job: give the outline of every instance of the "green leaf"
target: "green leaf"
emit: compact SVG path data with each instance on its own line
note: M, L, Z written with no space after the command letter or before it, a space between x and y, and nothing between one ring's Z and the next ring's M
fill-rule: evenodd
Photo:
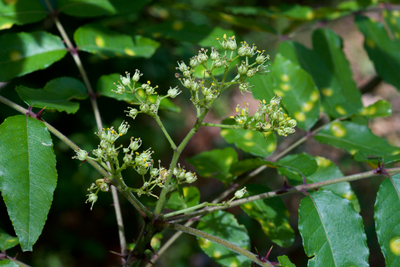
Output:
M199 203L200 197L200 193L196 186L190 186L188 187L184 187L182 188L184 199L185 202L187 207L191 207L196 205ZM178 191L174 191L171 195L166 206L166 208L174 210L180 210L184 208L180 199Z
M258 86L252 89L253 92L260 90L272 90L273 92L268 93L268 96L275 94L282 96L282 104L288 112L290 116L297 120L297 126L305 130L310 129L316 122L318 120L320 108L319 98L320 98L318 91L312 79L307 72L300 68L300 66L287 59L280 54L277 54L272 67L271 77L272 75L273 77L272 87L265 88L261 86ZM257 92L256 95L263 95L263 93Z
M282 267L296 267L289 259L286 255L281 255L283 256L278 256L277 258L281 266Z
M280 198L269 198L247 203L240 206L244 212L252 218L257 220L260 224L264 233L268 236L270 240L282 247L288 247L292 245L295 237L294 232L289 223L289 214L283 202ZM248 197L272 191L266 186L258 184L250 184L245 186L247 191L244 197Z
M272 72L268 75L256 75L246 80L248 81L250 85L254 85L254 87L250 87L252 94L255 99L264 100L268 103L275 95L273 88L274 88L274 81L273 72Z
M59 12L67 14L72 16L83 17L87 17L108 16L118 14L125 14L137 12L141 10L144 5L150 2L149 0L137 0L133 1L119 0L103 0L99 1L93 0L57 0L57 5Z
M400 265L400 230L399 226L400 216L399 209L400 211L400 174L395 174L389 179L385 179L380 186L377 196L375 206L375 212L374 216L375 220L375 226L380 246L386 262L386 267L394 267Z
M38 32L26 33L23 32L19 33L11 33L0 36L0 69L2 70L0 73L0 81L5 81L42 69L49 67L50 65L64 57L67 51L61 39L57 36L44 32Z
M328 125L321 131L313 137L319 142L327 144L344 149L353 155L357 152L361 152L365 155L386 156L396 154L400 152L400 148L393 147L388 144L387 141L373 134L367 126L344 121L342 122L335 122Z
M117 87L113 84L116 83L120 80L120 74L114 73L115 74L103 75L101 76L97 83L97 91L100 95L115 99L119 101L125 101L129 103L137 103L138 101L134 94L127 93L121 94L117 94L111 91ZM166 98L161 101L160 105L160 109L164 109L173 112L180 113L181 109L175 105L167 98ZM149 97L150 103L155 103L158 97L153 95ZM139 87L142 85L136 82L135 87ZM144 95L141 89L138 94L142 94L144 100Z
M378 157L368 157L363 154L364 153L358 152L352 157L357 161L366 162L374 168L375 168L378 166L378 162L385 163L383 164L388 164L393 163L400 162L400 154L392 155L394 156Z
M197 229L216 236L236 245L245 249L250 249L250 240L246 229L243 225L239 225L236 219L232 214L222 211L218 211L207 215L202 218L197 227ZM204 252L218 263L224 266L250 266L251 261L245 256L237 254L225 247L202 238L198 238L198 243Z
M277 7L272 10L274 15L283 16L291 19L304 20L312 20L314 17L314 12L312 8L308 6L302 6L297 4L293 5L292 5L283 4L278 7Z
M0 30L7 29L11 28L14 24L22 25L39 21L47 17L47 12L43 5L40 4L39 1L25 0L21 0L17 1L0 1Z
M278 171L280 175L285 176L294 184L298 184L303 182L303 176L308 177L315 173L318 168L317 161L311 156L306 153L302 153L300 154L295 154L287 156L277 161L276 164L279 168L278 167Z
M15 262L11 260L5 259L6 260L1 260L0 262L0 266L3 267L17 267L21 266L19 265Z
M212 177L217 179L227 184L228 184L235 178L228 172L232 164L238 161L238 157L236 152L232 147L228 147L223 149L215 149L211 151L201 153L190 158L186 160L194 166L201 177L208 178Z
M299 230L303 240L303 247L308 257L313 257L308 262L308 266L359 266L368 266L368 258L369 252L366 243L366 237L361 216L355 211L352 204L346 199L340 197L329 191L320 191L311 193L309 197L303 198L300 204L299 211Z
M210 34L214 29L210 27L205 25L197 25L191 22L185 21L175 20L156 24L144 29L145 33L153 36L154 38L161 37L172 39L182 42L188 42L194 44L199 44L203 39L207 39ZM217 42L214 38L213 47ZM219 36L221 38L223 37Z
M265 161L260 158L254 158L250 159L246 159L238 162L233 163L230 168L230 173L235 176L237 176L241 175L246 172L257 168L264 165L269 166L267 167L277 168L277 167L274 163L267 161Z
M56 161L54 153L52 140L48 131L43 123L35 119L22 115L18 115L6 119L0 126L0 164L0 188L2 196L7 208L8 213L20 242L23 251L32 251L32 246L34 245L42 231L52 202L53 196L57 181Z
M385 100L379 100L367 107L364 107L358 114L369 118L384 117L386 117L392 115L392 113L391 104Z
M392 36L396 39L399 40L400 36L400 19L398 11L385 9L382 13L385 20L385 22L390 31Z
M148 38L140 36L135 36L133 40L131 36L122 34L108 29L103 26L96 24L87 24L77 29L74 34L74 39L79 49L79 50L88 52L106 57L114 57L118 56L133 57L142 57L149 58L153 55L160 44L157 42Z
M0 227L0 250L3 251L14 247L19 244L19 241L17 237L14 237L8 234L2 229Z
M356 113L362 108L361 95L355 83L352 79L352 73L347 60L342 50L342 39L332 31L328 29L319 29L313 32L313 50L308 49L302 45L298 43L287 41L280 44L279 51L282 55L289 59L293 62L298 64L311 75L321 94L322 105L325 112L335 118L350 115Z
M76 79L67 77L62 77L60 78L54 79L47 83L43 89L34 89L23 86L17 86L16 90L21 98L26 103L30 106L41 108L45 108L48 110L66 111L68 113L76 113L79 108L79 103L69 101L72 99L83 99L87 98L86 88L82 82Z
M400 79L398 75L398 70L400 67L400 55L398 52L398 48L400 45L400 41L396 39L391 40L386 31L384 25L372 19L362 16L356 16L355 21L358 27L365 37L364 45L369 57L374 64L376 72L385 81L400 90ZM400 36L398 32L396 36Z
M222 39L225 33L227 37L235 36L235 35L234 31L230 30L223 29L219 27L214 27L208 34L206 37L201 40L198 44L202 47L206 48L207 47L218 47L217 43L218 43L217 39L223 40Z
M274 133L270 132L267 138L264 138L263 134L259 132L242 129L221 129L220 133L223 138L229 143L234 143L236 147L240 149L253 155L263 157L265 158L271 155L275 151L277 144L276 137Z
M337 178L344 177L343 173L340 171L339 167L334 164L333 162L328 159L321 157L315 157L318 167L317 171L313 174L307 177L307 183L314 183L321 182ZM335 184L326 186L322 186L321 189L331 191L336 194L349 200L353 205L356 211L360 213L360 205L357 198L355 194L352 190L349 182L343 182Z

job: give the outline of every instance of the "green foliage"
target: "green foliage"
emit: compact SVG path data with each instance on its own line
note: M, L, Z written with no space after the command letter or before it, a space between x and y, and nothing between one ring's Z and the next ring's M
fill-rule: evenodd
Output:
M127 266L142 266L145 258L159 266L188 266L197 254L200 264L207 256L221 266L303 266L307 260L310 266L383 266L383 256L387 266L400 266L400 204L400 148L371 131L369 123L382 118L398 116L398 108L391 97L363 106L362 96L366 91L376 95L374 81L382 80L400 90L400 13L396 10L398 1L385 1L385 6L369 0L343 1L335 6L316 2L310 6L281 2L274 6L219 0L215 1L35 0L2 0L0 4L0 80L5 82L0 93L1 112L0 131L0 190L4 205L0 207L0 266L23 266L11 254L36 249L32 257L22 252L22 260L33 266L56 266L60 261L67 266L117 266L120 259L108 258L111 250L121 254ZM364 39L364 48L375 69L371 81L361 88L353 73L354 53L363 47L339 35L330 24L354 22ZM377 190L374 218L362 218L359 213L370 214L368 202ZM171 236L169 228L191 235L183 242L173 242L178 236ZM202 130L206 127L220 127L220 136ZM298 232L290 220L298 216ZM295 245L296 233L302 240L302 247ZM93 209L92 215L81 214L82 209ZM384 180L366 178L377 175L386 176ZM69 160L74 153L81 164ZM370 221L375 222L376 238L373 233ZM118 226L115 221L111 206L116 210ZM149 254L152 247L161 255ZM120 244L115 242L118 229ZM74 251L65 256L62 251ZM236 113L229 109L236 105Z
M37 240L42 231L44 225L52 202L53 196L57 181L56 162L53 150L53 144L49 134L43 123L32 118L21 115L17 115L9 118L3 122L0 127L0 137L2 141L0 147L0 161L2 171L0 183L0 189L9 214L23 251L31 251L33 245Z
M198 224L197 229L207 232L230 242L242 248L249 249L250 245L250 239L244 226L239 224L236 219L232 214L223 211L219 211L203 217L201 222ZM205 253L223 266L230 266L234 265L239 266L247 266L251 263L249 260L241 255L236 254L227 248L209 241L200 237L198 240L199 245Z
M368 258L369 252L366 243L366 237L361 217L354 209L349 201L334 194L328 191L319 191L310 194L302 200L299 209L299 230L303 240L303 244L305 251L308 256L313 258L309 260L308 266L368 266Z

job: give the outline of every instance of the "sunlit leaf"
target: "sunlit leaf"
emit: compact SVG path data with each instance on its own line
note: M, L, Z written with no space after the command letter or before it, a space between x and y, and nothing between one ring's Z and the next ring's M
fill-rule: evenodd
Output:
M390 116L392 113L392 111L391 104L385 100L379 100L367 107L365 107L358 113L361 115L369 118L382 117Z
M305 153L300 153L302 154L297 154L289 155L277 161L276 164L279 166L278 171L281 175L286 176L293 184L298 184L303 182L303 176L308 177L313 174L317 171L318 167L316 159L309 155Z

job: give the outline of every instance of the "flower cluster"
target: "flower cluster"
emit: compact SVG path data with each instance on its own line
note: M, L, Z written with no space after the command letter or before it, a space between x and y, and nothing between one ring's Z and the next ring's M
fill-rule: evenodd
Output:
M293 119L284 113L283 109L279 107L279 105L282 99L281 97L276 95L271 99L268 105L265 100L261 101L256 112L253 117L249 116L248 108L248 104L244 104L244 107L242 108L238 105L236 109L237 115L232 117L240 128L259 131L263 133L266 138L268 132L272 131L276 131L280 136L286 136L295 132L294 128L297 124L296 120ZM266 120L266 115L268 115L268 120Z
M97 195L99 191L106 192L110 191L109 190L109 184L106 182L107 178L103 178L105 179L98 179L97 178L96 183L92 183L90 188L86 189L91 193L87 194L88 198L85 203L90 202L88 203L92 203L91 207L91 211L93 207L95 202L98 200L98 196ZM97 191L93 193L94 190L96 190Z
M238 47L235 36L229 37L224 35L223 40L217 39L224 51L221 55L216 48L212 47L210 53L207 49L201 48L198 53L189 60L189 66L182 62L178 62L176 69L182 73L175 75L184 87L190 90L192 96L191 101L198 107L205 107L212 103L229 85L238 84L241 92L249 92L249 84L244 80L257 74L265 74L269 71L265 69L270 65L263 65L269 60L269 56L264 56L264 51L257 50L255 45L249 46L246 42L242 42L241 47ZM231 63L235 60L242 57L241 65L237 65L238 74L232 81L226 82L225 77ZM200 66L204 67L204 78L200 80L195 78L195 69ZM219 74L224 74L223 80L219 82L215 77ZM256 56L254 62L250 63L250 58ZM222 72L217 70L222 68Z
M175 168L173 172L174 175L179 183L184 183L184 182L188 183L192 183L197 180L197 178L196 173L194 173L186 171L184 167L181 168L179 164L178 163L178 168Z
M134 95L134 99L133 104L138 105L139 109L128 107L127 116L132 117L134 120L138 114L143 113L150 115L154 117L157 114L161 100L168 97L174 98L181 93L176 87L169 89L167 95L163 96L159 96L156 90L158 87L158 85L152 86L150 80L138 86L136 86L140 78L143 74L138 70L136 69L134 74L131 79L131 74L127 72L125 77L121 75L119 80L116 84L115 82L116 90L110 90L117 94L129 93ZM157 96L155 100L152 100L152 96Z

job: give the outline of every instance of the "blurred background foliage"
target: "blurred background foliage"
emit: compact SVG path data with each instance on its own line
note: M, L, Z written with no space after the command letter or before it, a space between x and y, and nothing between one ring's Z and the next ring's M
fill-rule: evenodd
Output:
M176 62L183 60L187 63L189 58L197 53L200 47L219 46L214 39L227 33L265 50L274 59L279 44L285 40L294 40L311 48L311 35L314 29L321 27L330 28L343 38L345 54L350 62L355 82L362 93L365 105L383 97L392 103L393 114L398 114L400 108L399 93L392 87L382 82L376 75L374 68L362 46L363 37L354 24L354 13L361 12L382 21L382 8L398 9L397 1L382 3L367 0L351 1L318 1L314 0L294 1L259 1L255 0L239 1L231 0L149 1L138 1L138 8L115 14L104 11L104 16L89 17L60 13L59 18L70 38L79 27L91 23L104 26L110 30L132 36L140 35L158 42L159 46L151 58L109 56L79 52L93 89L102 75L128 72L133 73L137 69L144 73L141 81L148 81L159 86L159 94L165 94L169 87L180 86L179 81L174 77ZM118 236L111 196L102 193L92 212L85 203L88 186L96 179L101 178L89 165L70 158L75 154L61 141L54 139L55 151L57 157L58 185L54 195L54 201L44 230L32 253L21 253L19 247L12 249L9 254L19 253L18 259L32 266L119 266L119 259L109 251L119 252ZM126 103L105 97L99 97L98 102L103 122L106 127L117 126L126 118L131 125L130 134L143 139L143 148L151 147L155 151L153 159L161 159L162 165L167 166L171 156L170 147L155 122L144 116L139 116L133 121L125 117ZM93 134L97 129L89 99L80 102L80 109L75 115L47 112L42 117L84 149L89 150L97 147L98 141ZM43 88L48 81L61 76L82 79L70 55L50 67L1 84L0 95L26 107L14 89L19 85L35 88ZM381 181L377 178L351 183L360 202L371 254L370 261L371 266L385 266L374 232L373 207L375 194ZM218 266L200 250L195 238L183 234L156 265L159 266ZM193 108L188 100L190 96L186 90L173 102L182 109L180 113L161 111L161 117L167 129L175 140L182 140L194 122L195 116ZM367 170L367 165L353 161L350 156L337 149L309 140L295 152L305 151L310 154L327 157L339 165L345 175ZM188 145L180 162L190 168L185 158L213 148L221 148L228 145L219 135L219 129L202 128ZM231 90L218 100L206 121L217 122L235 113L233 108L239 103L256 101L249 95L244 96ZM252 248L256 247L263 256L273 244L262 232L258 223L247 216L238 208L228 210L236 215L240 223L246 226L251 237ZM301 244L301 239L297 232L295 243L289 248L274 247L269 258L274 261L278 255L286 254L296 266L306 266L307 259ZM375 134L386 137L392 145L400 145L399 130L397 124L389 118L371 121L370 125ZM129 203L121 199L127 238L130 243L139 235L141 222ZM3 29L0 34L35 31L40 30L59 35L52 19L48 17L39 22ZM201 201L208 200L218 195L224 188L224 184L212 179L198 179L197 184L201 192ZM302 196L298 194L282 197L291 215L291 224L296 230L298 205ZM264 182L268 176L268 186L274 189L279 188L282 182L275 171L267 170L258 175L257 180ZM10 234L14 234L4 203L0 202L0 227ZM280 150L304 134L300 129L295 135L285 139L278 139ZM0 122L17 112L3 105L0 110ZM124 177L131 177L132 187L139 176L132 171ZM239 151L241 159L249 158L249 154ZM162 240L166 240L172 233L166 231ZM128 143L128 137L121 142ZM109 84L110 91L115 85Z

